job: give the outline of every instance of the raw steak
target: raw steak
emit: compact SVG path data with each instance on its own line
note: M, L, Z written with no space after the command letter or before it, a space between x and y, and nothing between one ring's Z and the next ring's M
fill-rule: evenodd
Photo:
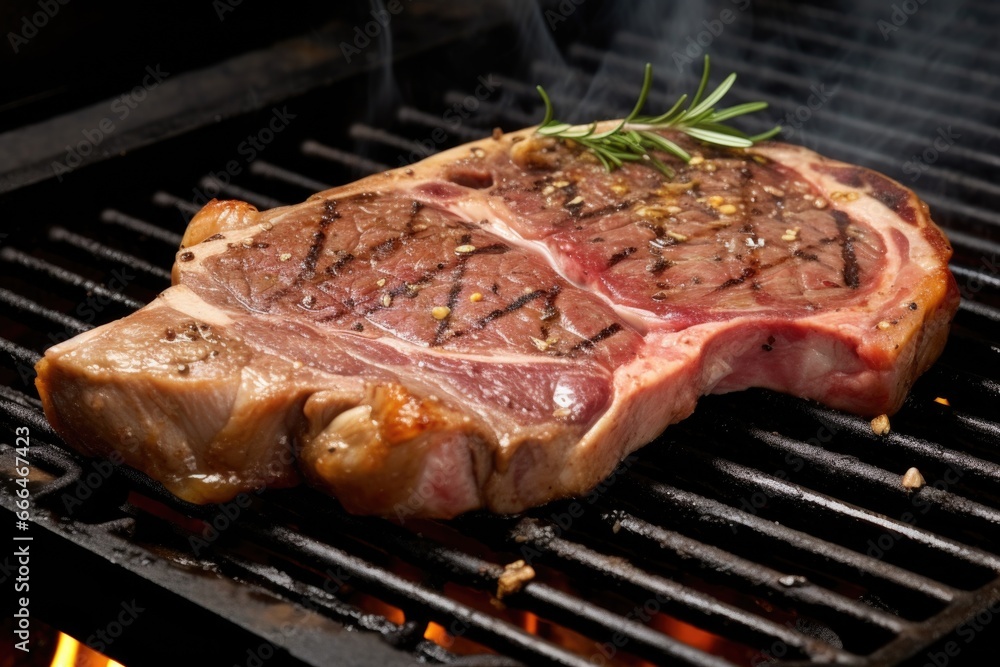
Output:
M959 297L947 264L951 248L916 195L884 176L791 146L770 142L747 150L712 148L669 134L696 156L689 165L662 155L678 172L672 180L647 165L633 163L608 174L589 153L525 130L465 145L415 164L317 194L303 204L261 212L240 201L211 201L190 224L173 270L174 285L140 311L51 348L38 366L38 386L49 419L70 445L95 456L115 451L186 501L222 502L242 491L307 482L331 493L351 512L403 516L450 517L479 507L512 512L593 488L625 456L692 412L699 395L766 386L868 416L896 410L913 381L940 354Z

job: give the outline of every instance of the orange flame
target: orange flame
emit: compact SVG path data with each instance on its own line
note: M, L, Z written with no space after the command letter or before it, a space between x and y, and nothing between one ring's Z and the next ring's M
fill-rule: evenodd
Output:
M60 632L55 654L51 663L50 667L123 667L121 664L80 643L72 637Z

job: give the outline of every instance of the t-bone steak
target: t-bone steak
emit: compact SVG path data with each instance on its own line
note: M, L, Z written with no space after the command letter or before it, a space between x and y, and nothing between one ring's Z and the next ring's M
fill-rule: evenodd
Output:
M770 142L746 149L714 148L668 133L695 156L689 164L661 155L677 172L672 180L647 164L630 163L610 174L582 147L534 135L531 129L466 144L417 163L314 195L302 204L261 212L239 201L211 201L189 224L173 268L173 286L138 312L50 348L39 363L37 384L49 420L70 445L90 455L117 454L188 502L223 502L240 492L307 482L335 496L350 512L447 518L480 507L507 514L593 488L627 455L694 411L698 396L762 386L868 416L897 410L913 381L941 352L959 297L948 267L951 247L914 193L878 173L822 157L804 148Z

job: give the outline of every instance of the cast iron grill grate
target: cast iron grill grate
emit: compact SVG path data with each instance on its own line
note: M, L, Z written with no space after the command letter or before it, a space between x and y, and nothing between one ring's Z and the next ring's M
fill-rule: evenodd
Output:
M198 192L243 199L264 208L302 200L313 192L503 128L526 126L541 116L528 80L569 82L554 101L565 106L584 91L597 62L621 78L635 73L657 48L639 35L621 31L611 41L612 52L586 43L572 44L567 64L533 63L529 78L496 76L499 90L457 128L434 110L463 103L469 92L457 86L439 99L401 107L389 123L354 122L345 136L330 135L315 117L292 129L294 139L254 160L236 178L223 177L214 161L168 183L129 175L132 168L112 167L74 181L74 202L41 202L42 222L0 247L4 335L0 347L11 361L10 386L0 387L0 412L8 426L29 425L41 478L34 484L40 526L52 546L101 554L128 553L103 563L100 575L179 592L191 608L226 618L233 611L170 568L193 563L225 581L248 582L272 597L246 602L251 616L237 642L266 643L288 664L322 665L344 636L328 630L321 640L304 632L274 632L264 615L276 598L362 632L353 640L356 659L378 643L403 664L413 660L460 664L601 664L617 660L699 665L761 664L899 664L965 627L980 647L989 641L982 619L1000 604L1000 426L994 416L1000 393L1000 279L994 266L1000 189L979 174L997 163L986 147L998 137L994 124L970 120L959 128L972 138L927 167L919 186L956 245L955 273L966 295L942 359L918 382L888 437L873 436L868 421L764 390L703 399L695 415L631 458L593 494L510 517L475 515L448 522L404 520L398 523L346 515L334 501L304 489L266 493L226 522L226 508L186 506L143 476L122 468L89 485L98 465L65 450L44 418L30 383L30 369L46 346L138 308L169 283L169 266ZM839 76L864 78L865 67L836 53L858 39L849 15L807 8L805 15L823 26L777 22L764 13L754 30L812 39L819 45L805 56L780 40L744 44L733 34L712 55L718 68L740 71L734 102L766 98L781 118L800 106L781 86L804 90L814 83L791 66L798 57L815 58ZM825 153L899 175L899 159L855 139L874 128L904 147L927 140L870 116L877 99L864 90L843 92L855 114L820 108L807 142ZM912 77L918 64L897 53L898 81L929 117L950 103L947 94ZM538 576L497 605L490 601L506 563L528 559ZM612 117L628 109L631 86L610 89L588 112ZM903 490L898 476L911 465L919 468L930 483L917 493ZM155 161L176 148L156 148L125 161L156 173ZM960 34L940 34L941 48L962 54ZM995 119L997 100L964 93ZM448 138L429 148L425 138L439 128ZM752 63L738 60L741 47L759 51ZM115 194L101 179L130 187ZM144 558L165 567L134 567ZM85 196L98 203L74 208ZM81 484L94 494L80 499Z

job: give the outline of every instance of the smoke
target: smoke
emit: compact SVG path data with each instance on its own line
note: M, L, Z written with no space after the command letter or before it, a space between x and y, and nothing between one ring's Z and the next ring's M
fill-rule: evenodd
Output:
M621 116L631 108L640 87L643 64L652 63L656 80L646 112L664 111L679 95L696 87L705 53L712 57L712 84L734 71L739 77L725 104L762 100L771 106L765 112L733 123L752 133L780 124L785 128L781 140L805 146L835 158L872 167L916 189L933 207L936 218L964 225L980 233L1000 225L996 209L1000 196L996 175L1000 162L1000 52L994 47L1000 24L1000 7L973 0L936 4L923 0L853 0L821 6L787 0L714 0L699 3L644 0L544 0L539 3L508 0L506 5L522 36L523 59L529 63L523 79L546 86L560 119L578 122ZM536 102L531 117L541 118L541 108Z

